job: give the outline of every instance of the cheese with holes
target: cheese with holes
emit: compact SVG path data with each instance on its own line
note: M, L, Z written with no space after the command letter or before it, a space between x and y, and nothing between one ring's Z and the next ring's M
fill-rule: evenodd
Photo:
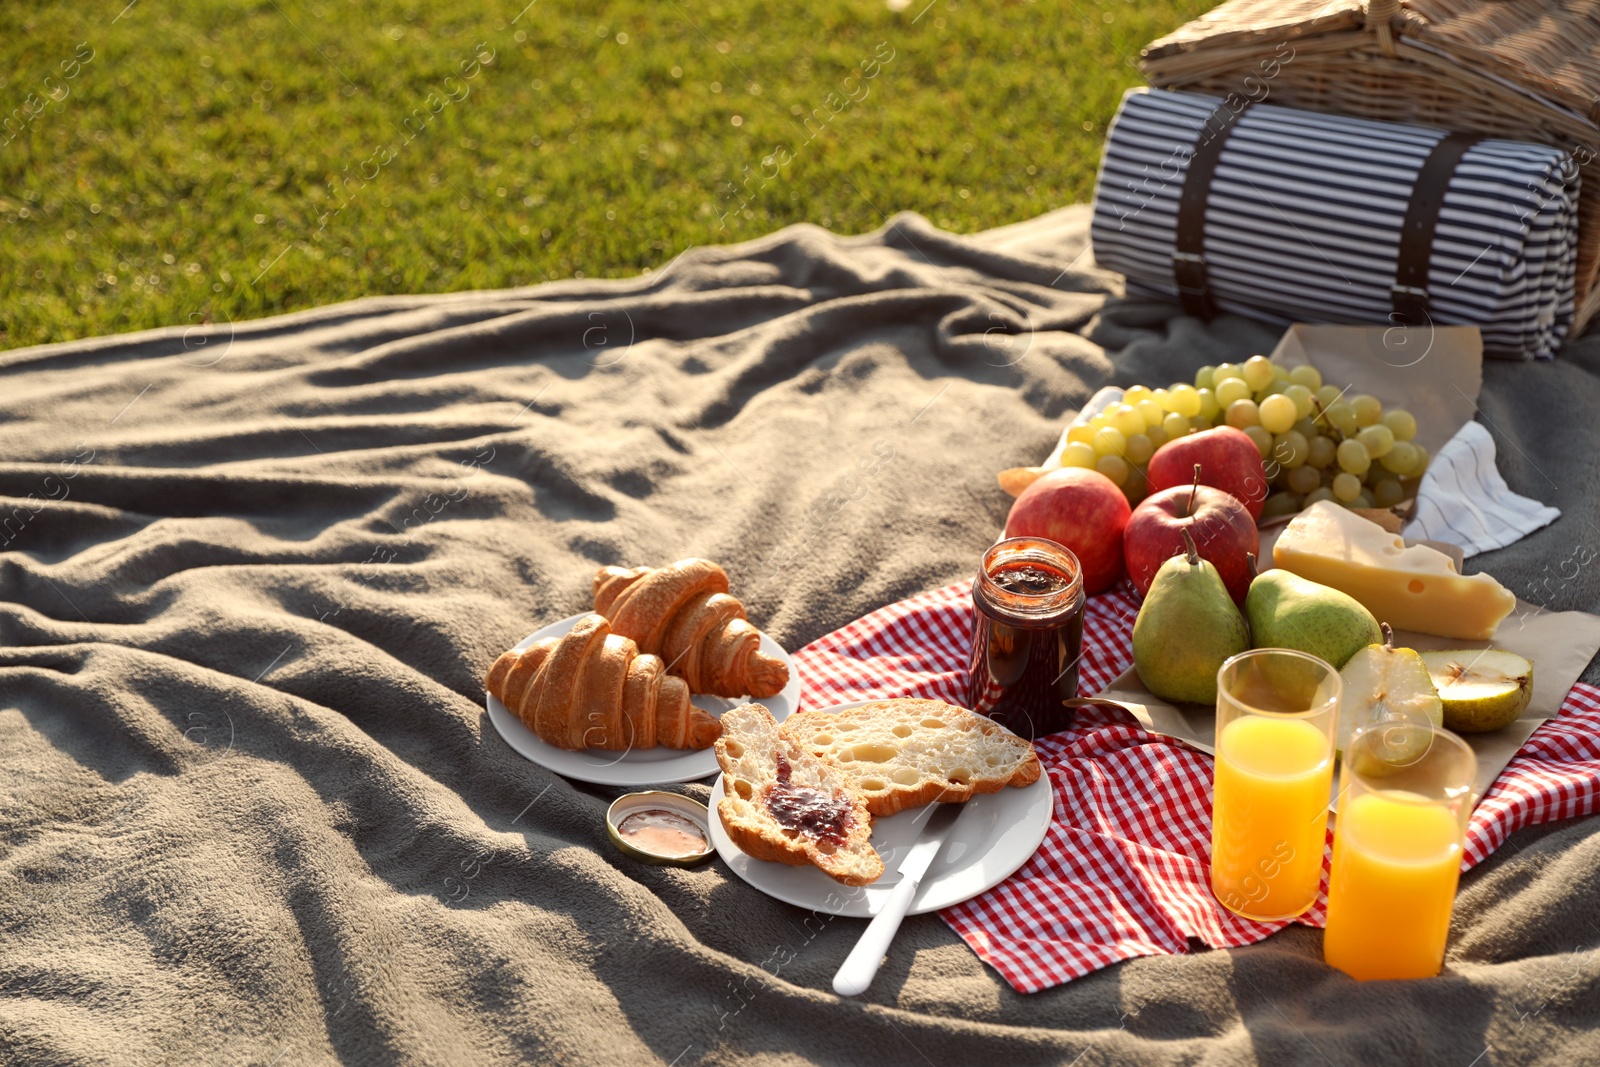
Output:
M1462 576L1449 556L1424 545L1406 546L1400 537L1330 501L1320 501L1294 517L1273 548L1273 564L1305 578L1347 593L1369 609L1378 620L1398 629L1459 639L1486 640L1492 637L1499 623L1516 607L1516 596L1487 574Z

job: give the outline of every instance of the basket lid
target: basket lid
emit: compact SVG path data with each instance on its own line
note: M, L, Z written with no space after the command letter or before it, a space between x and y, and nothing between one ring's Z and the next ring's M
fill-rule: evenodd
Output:
M1276 42L1325 33L1355 29L1365 25L1366 3L1362 0L1228 0L1178 29L1146 46L1142 54L1147 61L1163 59L1181 53L1253 43Z
M1491 74L1578 114L1592 123L1600 121L1600 0L1517 0L1513 3L1473 0L1376 0L1370 6L1396 36L1475 71ZM1361 0L1230 0L1146 47L1143 54L1147 64L1186 53L1256 47L1366 28L1369 4Z

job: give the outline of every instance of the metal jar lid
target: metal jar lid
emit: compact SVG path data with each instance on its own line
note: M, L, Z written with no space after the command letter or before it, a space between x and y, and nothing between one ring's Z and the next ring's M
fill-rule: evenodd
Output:
M625 794L613 801L606 813L606 825L608 836L617 848L635 860L652 865L690 867L702 863L714 853L709 827L709 813L705 804L681 794L663 791L645 791ZM649 851L631 843L621 834L619 827L623 820L636 811L665 810L684 817L698 829L706 843L702 851L682 856L667 856Z

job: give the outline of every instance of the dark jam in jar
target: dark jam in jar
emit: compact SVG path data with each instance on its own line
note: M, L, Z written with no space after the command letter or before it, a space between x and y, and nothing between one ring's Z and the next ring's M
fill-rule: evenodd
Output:
M1059 592L1069 587L1071 580L1059 571L1050 567L1021 562L1001 565L1000 570L992 576L995 585L1009 593L1039 596Z
M852 822L850 805L842 798L816 790L792 784L790 761L780 753L777 757L776 781L766 798L766 804L773 817L780 825L835 846L842 845L847 837Z
M1066 547L1042 538L1011 538L992 546L986 553L973 587L974 619L968 690L969 706L1029 740L1069 728L1075 712L1061 703L1077 695L1084 597L1078 560Z

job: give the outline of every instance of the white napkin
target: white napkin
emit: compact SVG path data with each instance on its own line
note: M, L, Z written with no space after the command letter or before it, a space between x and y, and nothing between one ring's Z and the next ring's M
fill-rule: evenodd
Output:
M1446 542L1460 546L1465 557L1510 545L1561 516L1558 509L1512 492L1495 466L1496 451L1492 437L1480 423L1469 421L1433 456L1419 486L1414 517L1401 532L1405 538ZM1067 427L1084 423L1123 398L1123 389L1106 386L1095 393ZM1067 442L1066 429L1044 467L1057 466Z
M1419 487L1415 516L1401 532L1407 538L1443 541L1459 545L1467 557L1509 545L1552 522L1562 514L1557 509L1512 492L1495 466L1496 448L1490 433L1480 424L1473 421L1465 423L1431 460Z

